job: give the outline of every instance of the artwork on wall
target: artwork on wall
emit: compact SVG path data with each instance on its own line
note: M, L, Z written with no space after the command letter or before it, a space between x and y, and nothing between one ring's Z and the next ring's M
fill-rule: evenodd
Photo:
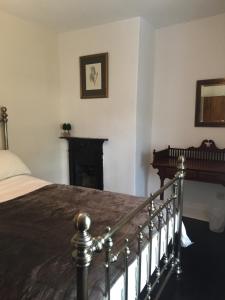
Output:
M108 98L108 53L101 53L99 54L89 55L80 57L80 91L81 95L79 96L83 99L94 98Z

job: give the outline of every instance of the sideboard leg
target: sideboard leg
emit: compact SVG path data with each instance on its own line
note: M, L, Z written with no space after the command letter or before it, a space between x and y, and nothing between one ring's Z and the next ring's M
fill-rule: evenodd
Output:
M163 187L164 183L164 177L160 177L160 188ZM160 194L160 200L163 200L164 198L164 192Z

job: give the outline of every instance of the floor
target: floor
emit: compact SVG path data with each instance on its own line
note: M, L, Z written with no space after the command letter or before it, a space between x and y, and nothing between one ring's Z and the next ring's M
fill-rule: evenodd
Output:
M225 233L214 233L209 230L207 222L200 221L188 218L184 218L184 222L189 236L194 243L194 244L189 247L182 250L182 257L183 273L180 280L177 280L175 276L171 278L160 297L160 300L225 300Z

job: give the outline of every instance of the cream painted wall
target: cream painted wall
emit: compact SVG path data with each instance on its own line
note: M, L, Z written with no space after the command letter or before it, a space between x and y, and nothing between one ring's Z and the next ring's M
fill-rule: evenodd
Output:
M10 149L22 157L32 171L34 175L52 181L60 181L59 140L59 128L58 67L57 41L56 34L46 29L32 23L26 22L10 15L0 12L0 87L0 105L6 105L8 109L9 119L9 141Z
M107 24L86 29L64 33L59 35L60 78L60 84L61 122L70 121L73 127L72 133L74 136L87 137L100 137L109 138L108 142L104 144L104 181L105 189L108 190L133 194L135 191L135 159L136 137L136 109L139 39L140 19L136 18L128 20ZM79 56L97 53L109 52L109 99L92 99L88 100L80 99L79 64ZM67 164L67 146L65 141L61 141L62 151L64 153L63 162L65 167ZM63 168L63 177L65 182L68 182L68 172L67 168Z
M135 194L137 195L146 196L148 191L148 177L150 166L150 158L151 148L150 144L151 140L152 108L153 100L153 86L154 64L154 49L155 45L154 40L154 30L150 23L143 19L140 19L139 54L138 81L138 91L137 95L136 116L136 160L135 183Z
M73 124L73 135L87 137L108 137L110 142L104 144L104 173L105 189L113 191L142 195L146 194L146 176L148 169L149 156L154 148L158 150L170 145L186 147L190 145L198 146L203 138L214 138L219 147L225 147L224 128L194 128L195 82L200 79L224 77L225 63L224 57L225 49L225 14L214 17L168 27L154 31L150 24L141 19L137 18L57 35L47 29L0 12L0 40L1 44L0 55L0 105L7 105L9 113L10 148L21 156L29 166L35 175L51 181L68 182L67 147L65 142L58 139L60 122L68 121ZM109 99L80 100L79 73L79 56L109 51ZM207 220L210 205L216 202L216 194L225 192L223 186L194 182L185 182L185 215ZM148 193L160 187L155 170L150 171ZM152 92L153 74L154 76L154 97L152 109Z
M185 147L190 146L199 146L201 141L206 138L214 139L219 147L225 147L225 128L200 128L194 127L195 103L195 88L196 80L225 77L225 61L224 57L225 49L225 37L224 33L225 25L225 14L188 23L163 28L156 31L155 64L154 95L153 121L152 130L152 146L158 150L167 147L168 145ZM216 198L217 192L225 193L224 187L220 185L192 182L188 181L185 185L185 196L184 207L186 215L208 220L208 214L211 205L217 205L218 200ZM150 191L159 186L159 181L157 177L152 175L150 179ZM152 174L155 173L152 169Z

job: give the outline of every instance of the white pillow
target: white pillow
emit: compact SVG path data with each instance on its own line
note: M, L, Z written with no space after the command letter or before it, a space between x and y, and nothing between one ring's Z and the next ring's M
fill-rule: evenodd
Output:
M24 164L20 158L8 150L0 150L0 180L1 180L18 175L27 174L31 174L31 172L28 167Z

